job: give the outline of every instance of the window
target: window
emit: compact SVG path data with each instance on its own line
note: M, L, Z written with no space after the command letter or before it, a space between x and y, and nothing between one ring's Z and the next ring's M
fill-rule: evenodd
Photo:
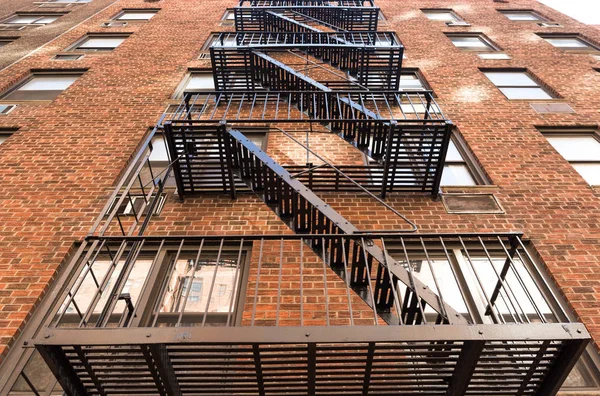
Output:
M47 74L43 73L35 74L31 77L11 90L0 99L4 100L14 100L18 101L39 100L53 100L76 81L81 76L81 72L75 73L67 73Z
M52 23L65 13L21 13L12 16L2 22L2 25L4 25L4 30L18 30L29 26L33 27L37 26L41 26Z
M423 9L422 12L426 15L428 19L436 21L453 22L459 22L463 20L457 16L452 10L442 9Z
M235 14L234 10L228 9L226 11L221 19L222 20L221 25L234 25L235 21Z
M147 21L154 17L159 10L157 9L128 9L124 10L113 19L123 21Z
M540 34L539 36L543 38L547 42L554 46L563 50L572 51L598 52L599 49L582 38L575 34L571 35L556 35Z
M139 217L148 215L151 201L157 196L153 194L151 198L147 195L142 193L143 194L129 194L126 199L122 202L117 211L118 216L135 216ZM164 193L158 197L158 201L153 211L153 215L159 215L163 207L166 200L166 195ZM111 213L121 196L117 196L112 203L111 207L107 213Z
M91 2L93 0L46 0L46 3L50 3L75 4L82 4Z
M504 95L509 99L540 100L553 99L553 97L544 89L525 71L485 71L484 73L491 82L495 84Z
M512 21L546 21L546 19L541 16L533 11L529 10L500 10L500 12Z
M473 186L481 183L482 176L479 177L479 182L474 175L481 172L474 172L474 167L471 160L469 163L465 158L467 155L466 149L462 143L457 137L453 135L450 141L447 153L440 185L443 186ZM458 146L456 142L459 142Z
M179 98L183 97L183 92L193 92L197 93L214 91L215 88L213 74L209 71L191 71L188 75L184 80L180 86L175 97Z
M402 72L400 78L399 89L402 91L412 91L410 90L419 91L426 90L429 88L426 88L417 71L413 72Z
M74 51L101 52L112 51L124 42L129 35L95 34L91 34L86 36L69 49Z
M17 107L15 105L5 104L0 104L0 115L4 115L9 113Z
M497 47L491 44L490 40L481 34L447 34L452 43L458 48L468 51L485 52L497 51Z
M236 37L237 35L234 33L227 34L219 33L212 33L205 42L202 48L203 51L207 51L212 46L215 44L219 44L221 46L237 46Z
M1 37L0 40L0 48L3 47L16 40L18 38L10 37Z
M195 258L181 259L176 262L168 280L166 291L162 297L159 310L157 314L157 323L168 326L174 326L179 319L184 323L180 325L192 325L206 321L211 326L225 325L229 319L230 314L235 314L241 299L239 295L241 268L236 256L221 255L219 262L216 261L216 257L211 259L202 258L195 264ZM179 318L179 312L184 312L183 318Z
M16 132L16 129L8 129L0 128L0 145L2 145L12 134Z
M82 54L58 54L53 57L53 60L70 60L68 61L78 60L84 57L84 55Z
M480 58L487 60L507 60L511 59L509 55L505 53L498 52L495 52L491 53L481 53L479 54Z
M600 138L596 133L591 132L587 133L547 133L545 136L549 142L559 154L561 154L590 185L600 185Z

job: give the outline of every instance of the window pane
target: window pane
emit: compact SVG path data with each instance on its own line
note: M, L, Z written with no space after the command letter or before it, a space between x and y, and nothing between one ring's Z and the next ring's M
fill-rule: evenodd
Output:
M541 20L538 16L532 13L528 12L505 12L504 15L508 17L510 20L517 21L532 21Z
M457 148L453 140L451 138L449 145L446 157L446 161L459 162L465 162L464 159Z
M547 139L552 146L568 161L600 161L600 142L591 136L574 136L570 137L564 136L547 136Z
M461 48L481 48L486 49L490 48L481 38L477 37L450 37L450 39L455 46Z
M0 144L4 143L6 140L10 135L2 134L0 134Z
M201 261L194 266L193 260L178 260L169 281L167 291L163 297L160 312L204 312L230 312L231 304L237 293L236 277L238 276L237 259L222 259L219 265L215 268L216 261Z
M400 78L400 85L399 83L400 90L423 90L425 89L417 75L413 74L403 74Z
M126 38L122 37L113 37L107 38L96 37L88 38L88 39L77 47L82 49L89 48L101 48L112 49L118 47L121 43L125 41Z
M185 88L185 91L204 90L214 90L214 81L213 77L211 73L201 73L199 74L193 74L189 80Z
M500 88L500 90L507 98L512 99L538 99L542 100L549 99L554 99L546 92L540 88Z
M425 15L431 20L442 21L449 21L451 22L458 21L458 18L451 13L452 12L436 11L424 11Z
M545 40L554 46L560 48L590 48L586 43L576 38L545 38Z
M478 55L483 59L493 60L491 59L499 60L505 60L510 59L510 56L504 53L482 53Z
M600 185L600 163L596 164L573 164L574 167L585 180L591 185Z
M17 16L7 21L7 23L14 24L28 24L33 22L40 18L40 16Z
M58 19L58 16L45 16L34 23L41 24L48 24Z
M536 82L524 72L487 72L483 73L498 87L505 86L539 86Z
M153 149L149 157L150 161L155 162L168 162L168 157L166 143L163 136L155 136L152 140L152 145Z
M466 165L452 165L445 165L444 168L441 180L441 186L460 185L458 186L476 185L476 183L469 171Z
M77 80L79 76L37 76L18 89L18 91L42 91L49 90L47 91L64 90L67 88Z
M126 12L116 19L121 20L148 20L152 18L156 13L150 12L146 13L140 12Z

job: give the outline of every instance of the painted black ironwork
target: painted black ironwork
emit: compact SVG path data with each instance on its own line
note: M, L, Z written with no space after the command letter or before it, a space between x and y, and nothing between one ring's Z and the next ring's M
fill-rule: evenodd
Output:
M30 344L36 346L68 394L198 394L246 393L254 395L326 394L337 385L336 395L422 393L441 395L494 394L501 388L503 394L554 394L591 338L582 324L570 323L563 312L553 310L544 284L519 234L391 234L345 235L335 233L315 235L89 237L72 263L79 270L63 290L48 324ZM226 311L212 312L207 304L203 309L164 309L164 293L171 293L168 279L174 279L175 263L185 262L191 256L195 262L215 262L213 279L228 267L242 274L244 267L251 265L249 284L235 298L243 303L228 302ZM437 291L436 300L444 306L460 301L470 326L439 321L439 314L416 301L411 288ZM135 294L132 322L119 319L131 309L99 296L121 295L127 282L109 283L110 279L136 279L134 267L146 264L144 287ZM394 278L386 292L394 302L389 308L390 326L382 326L380 311L353 298L358 282L365 293L377 299L387 278ZM387 258L386 267L376 267L374 258L368 272L355 264L371 254L368 247L376 245ZM414 280L425 279L425 284L405 284L393 275L399 265ZM261 297L277 289L276 299L270 299L271 315L264 317ZM342 288L326 273L330 267L350 281ZM498 295L492 306L485 306L492 293ZM107 321L99 321L99 314L108 308ZM314 295L315 285L321 285L321 298ZM252 263L241 258L252 251ZM459 295L448 294L453 283ZM216 289L209 285L208 302ZM367 279L355 278L360 272L368 274Z
M283 61L273 62L264 62L265 57L278 57L284 60L290 56L286 51L299 51L303 54L349 74L352 79L346 86L358 86L364 89L379 89L398 90L401 70L403 48L393 32L359 32L337 33L313 32L284 32L280 33L262 32L260 33L223 33L217 37L210 49L214 72L215 86L218 90L243 89L256 89L263 88L278 91L309 90L321 89L316 85L310 88L294 84L295 79L290 79L288 75L297 76L303 72L287 65ZM266 81L260 78L268 69L276 69L275 73L271 72L272 77Z
M338 6L324 5L286 5L280 6L265 5L261 6L246 6L234 7L236 31L271 31L268 18L274 14L283 16L296 21L300 24L318 29L332 29L340 31L377 31L379 12L379 8L371 7Z

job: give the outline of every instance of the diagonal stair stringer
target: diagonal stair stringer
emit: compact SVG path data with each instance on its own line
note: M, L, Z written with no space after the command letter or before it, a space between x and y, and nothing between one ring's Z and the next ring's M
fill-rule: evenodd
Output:
M266 204L277 207L276 212L282 220L289 219L288 226L298 233L298 211L306 212L318 226L314 230L310 224L300 228L307 233L314 233L355 235L364 251L377 262L379 266L389 270L393 277L404 284L421 303L429 306L442 317L444 322L454 324L469 324L467 319L439 297L436 293L414 276L401 264L376 245L368 242L368 234L364 234L299 181L240 132L236 130L228 130L224 139L231 157L229 166L244 180L248 183L253 192L261 194ZM384 276L376 280L374 305L385 305L389 307L393 304L389 283L394 281ZM387 295L382 297L389 302L385 304L381 302L382 287ZM300 206L294 207L297 202Z

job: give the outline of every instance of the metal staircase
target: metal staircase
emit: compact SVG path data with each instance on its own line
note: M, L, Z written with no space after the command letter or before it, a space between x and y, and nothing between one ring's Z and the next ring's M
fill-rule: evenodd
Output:
M68 395L148 394L173 395L187 394L302 395L375 395L384 394L477 395L486 394L555 395L591 338L582 324L570 322L569 314L551 300L552 290L545 285L520 234L407 234L405 229L363 233L314 193L318 191L377 191L382 198L391 191L438 193L452 123L445 119L430 92L398 92L402 47L393 36L376 31L379 11L371 0L242 0L235 10L237 32L233 38L224 34L211 50L216 91L185 94L181 105L163 124L172 163L156 176L149 168L151 187L142 176L158 127L152 132L90 232L66 266L59 286L43 304L38 328L26 339L26 352L16 368L35 395L61 390ZM251 234L243 228L239 235L145 235L146 228L172 169L180 198L208 192L257 194L295 234ZM373 159L376 165L341 165L330 163L285 131L290 126L336 134ZM260 129L285 135L325 164L282 165L251 141L246 131ZM311 67L321 64L349 74L349 83L326 81L302 67L286 64L286 54L301 54ZM26 373L37 372L42 358L61 386L37 390ZM127 199L133 208L136 179L145 199L139 210L125 226L118 212ZM232 288L230 301L225 300L229 276ZM225 299L213 310L214 295ZM381 199L371 196L414 225ZM492 281L480 280L480 270Z
M435 324L467 324L468 320L443 301L401 265L366 236L361 236L360 231L260 149L240 132L235 130L229 130L222 139L230 156L230 164L232 171L242 179L254 193L259 194L267 205L296 233L317 235L321 234L328 235L335 234L356 235L355 239L348 238L342 244L342 239L327 240L311 239L309 245L370 307L374 307L380 317L388 324L417 324L426 323L424 312L429 305L437 314ZM403 302L395 301L393 290L400 281L408 288ZM350 278L346 272L344 262L351 262Z

